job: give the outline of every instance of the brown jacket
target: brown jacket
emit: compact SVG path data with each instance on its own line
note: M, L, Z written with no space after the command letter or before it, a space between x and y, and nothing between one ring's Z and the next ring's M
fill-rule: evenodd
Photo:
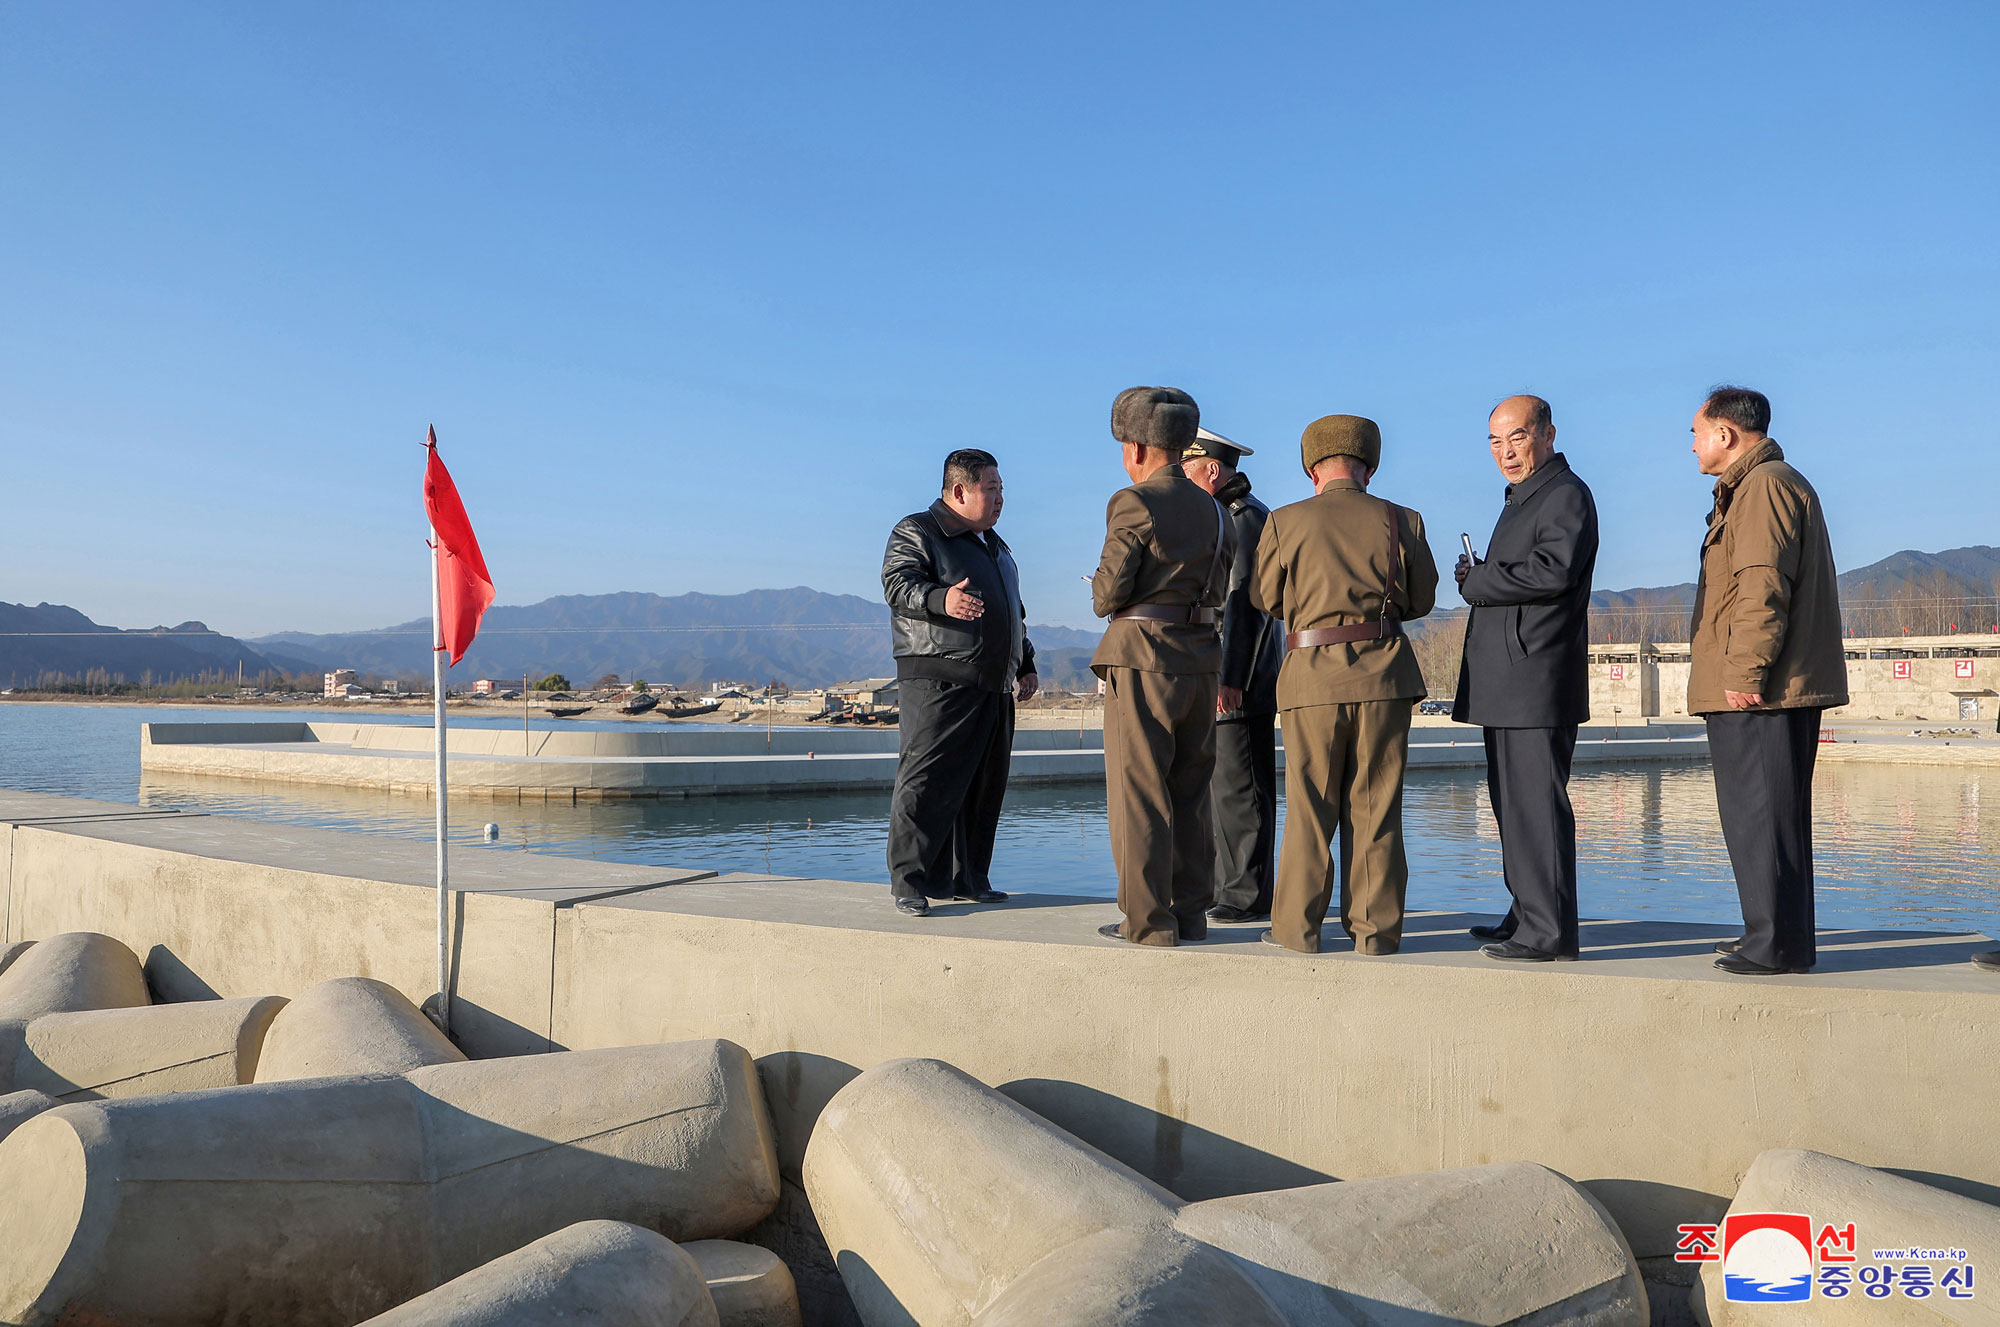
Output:
M1378 620L1384 616L1383 592L1390 572L1391 503L1369 495L1357 481L1336 479L1314 497L1277 509L1267 522L1259 548L1252 603L1282 620L1288 633ZM1427 689L1416 655L1404 635L1386 638L1289 650L1277 681L1279 709L1423 697ZM1419 512L1398 507L1402 515L1401 570L1387 616L1403 622L1423 617L1433 611L1438 574Z
M1092 584L1094 610L1100 617L1141 604L1221 608L1236 544L1232 527L1216 500L1185 476L1179 465L1169 465L1138 484L1119 490L1108 503L1106 540ZM1220 673L1222 655L1218 626L1129 619L1109 623L1090 664L1101 679L1109 666L1181 674Z
M1762 694L1765 708L1837 707L1849 702L1835 566L1821 503L1811 484L1785 461L1777 442L1766 439L1730 466L1716 483L1714 504L1703 546L1700 577L1692 613L1692 653L1687 712L1701 714L1729 710L1724 690Z

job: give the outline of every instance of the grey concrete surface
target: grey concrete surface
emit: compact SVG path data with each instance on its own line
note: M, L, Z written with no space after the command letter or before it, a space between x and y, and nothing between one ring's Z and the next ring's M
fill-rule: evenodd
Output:
M0 945L0 975L4 973L9 966L35 943L29 940L23 940Z
M863 1321L874 1327L905 1321L937 1326L967 1323L1039 1260L1108 1228L1165 1228L1179 1204L1174 1195L947 1064L926 1058L883 1063L847 1084L823 1110L804 1155L804 1183L821 1230Z
M388 1312L369 1319L361 1327L540 1327L557 1322L581 1322L613 1327L718 1327L718 1315L691 1256L657 1233L621 1221L588 1221L567 1227L464 1274Z
M53 1013L146 1006L151 1000L142 965L128 947L108 935L81 930L50 934L20 955L0 973L0 1022L26 1022Z
M1110 901L1027 895L1001 907L943 906L921 922L894 914L880 886L737 876L577 908L570 916L555 1025L565 1045L617 1044L719 1029L761 1057L787 1173L795 1176L817 1112L857 1072L894 1057L927 1056L954 1063L1186 1199L1510 1160L1540 1162L1580 1181L1612 1212L1640 1258L1672 1258L1679 1223L1717 1219L1753 1158L1767 1147L1805 1141L1887 1166L1944 1174L1964 1192L2000 1196L2000 1137L1954 1123L1985 1111L2000 1050L2000 984L1965 961L1994 942L1980 935L1827 930L1815 974L1749 981L1713 969L1713 943L1734 933L1719 926L1587 920L1581 963L1523 966L1487 961L1463 928L1491 917L1430 913L1411 918L1399 956L1289 955L1258 944L1256 927L1212 929L1206 943L1153 953L1100 940L1094 929L1117 915ZM1920 1072L1855 1073L1854 1064L1923 1066Z
M105 931L144 954L150 984L164 1001L273 993L291 996L322 980L358 975L384 980L419 1005L436 991L434 855L429 844L223 818L184 817L14 825L6 866L6 939L32 939L72 930ZM709 877L709 870L605 864L505 851L470 850L452 855L453 1036L471 1054L489 1056L551 1050L552 953L558 914L578 903ZM0 994L17 975L0 972ZM11 794L32 809L34 794Z
M251 1081L268 1028L286 1003L282 997L245 998L49 1014L23 1024L0 1023L0 1091L35 1089L65 1101L117 1098L230 1086Z
M414 1003L386 983L371 978L353 977L320 982L295 997L271 1023L255 1066L255 1082L267 1082L340 1075L405 1072L425 1065L458 1062L467 1058Z
M775 1204L777 1180L770 1130L753 1065L739 1046L709 1041L423 1067L403 1076L327 1078L66 1105L35 1116L0 1144L0 1193L40 1194L40 1202L0 1204L0 1322L17 1324L278 1322L346 1327L579 1220L626 1220L677 1239L731 1237L756 1224Z
M802 1327L802 1317L793 1274L776 1254L760 1246L727 1240L701 1240L681 1246L695 1261L715 1307L721 1327Z
M1649 1320L1646 1295L1632 1253L1607 1212L1575 1184L1543 1167L1522 1163L1277 1190L1188 1204L962 1072L933 1060L896 1060L850 1081L825 1108L806 1153L805 1178L815 1213L864 1323L975 1324L1256 1322L1424 1327L1446 1321L1642 1327Z
M1515 968L1481 959L1463 927L1490 918L1436 913L1413 916L1401 955L1292 957L1258 945L1255 928L1217 928L1206 943L1154 954L1098 940L1093 928L1116 915L1109 901L1025 893L1001 908L944 905L920 922L893 913L879 884L736 876L646 887L621 867L512 853L466 854L463 872L508 869L453 902L455 1032L475 1056L728 1035L759 1057L785 1173L796 1187L812 1125L824 1103L860 1070L904 1055L948 1059L1185 1199L1514 1160L1545 1163L1582 1182L1615 1216L1645 1267L1671 1263L1678 1223L1718 1219L1756 1155L1770 1147L1808 1146L1988 1200L2000 1198L2000 1138L1962 1122L1984 1117L2000 1052L2000 982L1965 962L1992 939L1906 930L1821 932L1821 968L1810 976L1736 980L1711 968L1717 926L1587 920L1582 963ZM420 1001L432 991L434 905L426 846L188 816L147 822L20 824L4 860L11 940L103 929L145 955L154 986L166 1000L297 993L325 978L367 974ZM761 1241L809 1251L820 1246L802 1203Z
M1735 1213L1800 1213L1810 1216L1814 1242L1825 1226L1843 1230L1851 1221L1855 1235L1848 1296L1829 1299L1816 1286L1810 1299L1799 1303L1730 1303L1723 1282L1728 1263L1703 1263L1690 1300L1697 1320L1709 1327L1795 1327L1863 1321L1872 1324L1993 1324L2000 1321L2000 1296L1978 1284L1987 1267L2000 1267L2000 1208L1895 1174L1808 1150L1777 1147L1757 1156L1728 1210ZM1941 1287L1914 1299L1901 1290L1902 1272L1891 1272L1899 1288L1885 1298L1866 1297L1860 1269L1900 1268L1919 1264L1929 1267L1933 1286L1941 1286L1946 1269L1975 1269L1971 1297L1954 1298ZM1957 1251L1963 1257L1874 1257L1875 1251L1912 1251Z
M32 1090L22 1090L0 1094L0 1140L4 1140L14 1129L40 1113L54 1108L62 1103L45 1093Z
M1610 1215L1587 1192L1544 1166L1517 1162L1210 1199L1184 1207L1175 1221L1180 1233L1232 1254L1290 1323L1348 1322L1376 1327L1427 1327L1438 1322L1626 1324L1642 1327L1650 1319L1647 1294L1631 1250Z

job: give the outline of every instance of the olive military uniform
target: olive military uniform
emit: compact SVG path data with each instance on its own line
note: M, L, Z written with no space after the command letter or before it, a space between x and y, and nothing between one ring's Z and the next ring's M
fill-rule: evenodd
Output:
M1115 494L1107 506L1107 535L1092 587L1095 612L1111 619L1090 664L1105 685L1105 749L1108 819L1123 921L1118 934L1135 943L1164 946L1204 937L1213 892L1214 844L1209 791L1215 762L1215 710L1222 659L1217 624L1233 550L1233 532L1219 504L1174 464ZM1199 422L1191 399L1170 389L1146 388L1122 394L1114 411L1114 436L1179 453ZM1134 420L1119 411L1135 393L1159 394L1138 403L1162 408Z
M1419 513L1369 495L1361 481L1336 477L1311 498L1276 509L1266 524L1256 559L1255 606L1283 620L1290 635L1277 687L1286 754L1287 810L1272 915L1272 939L1293 951L1319 952L1321 926L1332 898L1334 836L1338 837L1342 924L1362 954L1397 952L1409 871L1402 836L1402 791L1412 708L1427 690L1417 659L1399 624L1428 614L1434 606L1437 572ZM1357 455L1373 467L1379 455L1379 433L1371 421L1335 415L1307 429L1304 458L1307 469L1329 455Z

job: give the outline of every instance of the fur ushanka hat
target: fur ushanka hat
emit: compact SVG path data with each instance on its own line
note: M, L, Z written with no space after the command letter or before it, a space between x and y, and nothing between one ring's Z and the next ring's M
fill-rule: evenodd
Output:
M1116 440L1179 454L1195 440L1200 421L1199 408L1193 398L1182 390L1166 387L1140 386L1127 389L1116 397L1112 408L1111 431Z

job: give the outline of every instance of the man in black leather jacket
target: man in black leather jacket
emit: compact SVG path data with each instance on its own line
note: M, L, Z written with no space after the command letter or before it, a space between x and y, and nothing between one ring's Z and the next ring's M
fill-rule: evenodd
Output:
M1491 802L1501 838L1503 874L1513 902L1500 924L1471 928L1489 958L1516 961L1575 959L1579 949L1574 816L1567 789L1578 726L1588 718L1588 612L1599 526L1591 492L1556 449L1550 405L1536 396L1514 396L1498 405L1489 418L1489 449L1508 484L1504 508L1482 562L1460 557L1456 574L1462 596L1471 607L1453 719L1483 726Z
M1216 715L1216 763L1211 789L1216 848L1216 903L1207 914L1215 923L1236 924L1269 920L1274 876L1276 789L1275 750L1278 673L1282 664L1284 628L1250 602L1250 588L1255 580L1256 554L1270 510L1251 493L1251 481L1238 468L1239 458L1254 452L1202 427L1182 457L1186 477L1210 493L1226 512L1237 536L1221 626L1223 656Z
M959 898L982 903L1003 902L1008 895L991 888L988 874L1009 771L1016 699L1028 700L1038 687L1032 643L1027 639L1016 566L1010 550L994 530L1004 497L996 459L985 451L961 448L945 460L942 496L925 511L906 516L890 533L882 569L899 681L900 760L890 815L888 861L894 905L907 916L927 916L931 899Z

